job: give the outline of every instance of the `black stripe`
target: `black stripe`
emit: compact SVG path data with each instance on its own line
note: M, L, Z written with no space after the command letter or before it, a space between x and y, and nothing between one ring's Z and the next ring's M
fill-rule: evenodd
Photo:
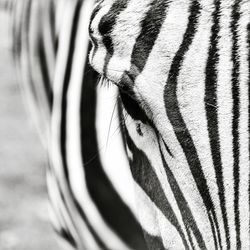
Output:
M121 99L120 94L117 99L118 103L117 102L118 111L119 125L120 133L122 137L123 144L126 154L128 154L127 150L126 137L125 133L124 133L123 129L125 125L125 123L126 117L124 117L123 108L122 100Z
M205 74L206 72L205 89L205 95L204 99L206 112L210 145L213 163L216 176L216 181L218 188L218 192L222 214L225 231L226 236L227 248L230 249L230 235L228 223L227 213L225 205L225 192L224 187L222 165L220 145L219 130L218 123L217 100L217 79L218 81L217 67L219 59L218 48L220 26L219 22L221 5L220 1L215 0L215 9L212 16L213 20L213 24L211 28L210 45Z
M238 39L238 27L240 15L240 8L241 0L237 0L239 1L235 1L232 12L232 20L231 24L232 40L233 44L232 45L232 60L233 64L232 77L232 87L233 109L233 123L232 127L233 139L233 146L234 168L233 172L234 176L234 193L235 197L234 202L235 223L236 229L236 235L237 249L239 250L241 249L240 228L239 200L239 171L239 158L240 154L239 149L240 140L239 135L239 129L240 107L240 101L239 78L239 73L240 67Z
M121 88L129 86L130 90L128 90L132 93L133 86L135 82L136 77L141 73L145 66L148 58L158 36L166 16L166 11L169 5L169 1L154 0L151 4L151 7L141 22L141 30L140 34L137 38L132 52L131 59L131 63L130 70L124 72L121 78L120 84Z
M190 242L192 243L192 237L190 233L191 229L195 237L200 249L207 249L203 238L194 218L194 217L186 200L179 185L165 159L160 145L159 137L158 136L159 149L161 156L162 161L165 169L169 184L173 193L179 208L181 214L183 219L184 224L189 235ZM167 150L167 148L165 142L163 142L166 150Z
M12 35L12 42L11 40L12 46L12 52L13 58L15 63L18 62L18 59L20 55L21 46L21 28L22 18L17 15L18 13L18 5L16 1L14 7L13 12L11 17L12 19L12 31L11 29ZM17 22L18 21L20 22Z
M149 160L143 151L139 150L134 143L129 135L128 131L127 131L126 127L123 127L126 138L126 142L130 151L132 152L133 156L132 160L130 160L130 165L133 176L135 180L144 191L151 200L162 212L168 221L175 227L181 238L185 249L189 249L189 247L184 233L179 223L175 213L165 195L157 176L154 171L152 166Z
M63 87L62 92L62 104L61 111L62 109L61 126L61 148L62 156L65 168L64 169L67 182L69 182L69 178L66 160L66 130L67 132L66 126L66 122L67 102L67 94L72 67L73 56L74 52L76 35L78 24L81 5L79 1L78 2L75 11L72 27L70 39L70 45L68 55L67 64L65 72Z
M26 7L23 14L24 22L21 33L21 45L20 58L21 60L23 56L26 52L26 57L25 59L27 60L28 72L29 82L28 82L32 95L34 99L37 104L39 103L39 97L38 99L39 94L36 89L35 84L33 80L32 70L32 64L30 60L30 55L32 54L30 51L30 44L29 40L30 34L30 24L32 21L30 17L31 17L32 7L32 1L27 1ZM22 61L20 61L21 65L23 68ZM26 51L23 50L26 49Z
M119 89L119 95L121 99L123 106L128 114L130 115L133 120L138 120L145 124L149 121L149 120L146 115L144 110L139 106L138 102L136 102L134 98L133 98L128 94L123 91L124 90Z
M73 56L75 51L74 51L79 18L81 7L82 2L78 1L76 5L75 10L72 27L71 33L70 44L68 55L67 67L66 68L62 94L62 104L61 111L62 109L61 126L61 145L60 143L61 148L61 152L63 167L67 185L68 185L68 189L74 203L78 211L95 240L98 245L99 245L101 249L108 249L96 233L92 227L88 219L83 210L76 199L70 185L68 170L67 162L66 137L67 126L66 122L67 112L67 93L69 85L70 76L71 76Z
M91 70L90 66L87 65L86 72L90 72L84 78L81 96L81 148L87 187L90 195L102 216L107 223L121 238L128 245L132 248L141 250L146 249L145 241L143 237L142 231L136 219L127 206L121 199L104 171L100 160L98 143L97 138L97 134L95 126L96 118L96 98L97 100L95 85L99 78L97 74Z
M65 206L64 207L69 217L69 219L73 226L76 231L77 231L75 224L72 218L72 216L70 212L70 210L65 197L64 192L62 192L61 188L58 181L56 180L59 191L60 197L62 201ZM75 245L73 246L77 246L77 243L74 238L70 231L67 229L66 229L68 233L69 234L71 235L71 238L68 234L69 238L66 240L69 240L70 244ZM62 214L60 210L60 215L59 215L60 217L64 222L67 227L67 225L66 221L63 214L63 212Z
M99 31L103 38L103 43L106 48L107 52L107 54L105 58L105 61L103 71L104 75L106 75L107 67L110 60L114 52L112 39L111 34L113 28L120 13L127 7L128 1L129 0L116 0L111 7L107 14L103 16L99 23Z
M133 77L133 82L137 75L141 73L146 63L152 49L159 34L164 21L166 16L166 11L169 5L170 1L160 0L155 0L149 5L151 5L150 9L149 9L144 18L141 22L141 30L140 34L137 38L134 46L131 58L131 67L130 71Z
M89 34L92 44L93 42L93 47L92 58L94 57L96 53L98 48L98 44L94 36L93 37L93 32L91 28L91 23L93 19L94 19L101 8L102 7L101 2L94 8L94 10L92 12L90 19L89 30Z
M47 170L48 172L50 171L51 176L53 176L55 182L58 189L59 195L58 199L60 200L60 198L62 202L66 211L70 221L72 224L75 230L76 230L76 226L75 228L74 222L71 215L70 210L66 201L65 197L65 193L63 192L62 191L59 180L54 168L52 167L51 166L49 162L47 166ZM62 220L66 227L67 227L67 223L66 222L65 217L61 212L61 208L60 210L56 212L57 211L53 212L59 221L58 217ZM73 236L69 230L67 229L69 228L65 228L65 229L70 235L69 239L67 239L71 245L77 246L77 244ZM54 203L50 196L49 195L49 199L52 209L54 209ZM56 232L60 233L61 232L56 229L58 228L52 227L54 228ZM63 226L61 225L60 225L61 227Z
M69 219L77 233L78 233L77 230L75 223L72 217L72 214L70 213L70 209L68 204L66 200L64 192L63 193L59 184L58 180L56 180L57 185L59 190L60 197L62 201L65 206L64 207L69 217ZM72 244L72 243L77 246L77 243L73 236L69 230L67 230L71 235L71 239L68 240L71 240L73 239L73 241L69 243ZM64 222L67 227L67 224L63 214L61 213L60 212L60 217ZM53 170L55 177L56 175L56 174ZM70 193L71 197L72 199L71 191Z
M22 37L25 32L23 32L23 25L25 25L25 29L27 24L28 26L28 22L25 24L28 14L26 14L26 5L24 4L21 5L22 7L21 15L18 11L20 3L21 2L16 1L15 7L15 11L13 14L13 27L12 31L13 39L12 43L13 49L13 55L15 60L20 64L20 60L22 49Z
M164 250L165 248L164 246L161 238L157 236L153 236L148 233L145 230L143 231L146 242L147 242L148 250Z
M48 66L46 60L45 50L44 45L42 42L41 36L40 39L38 41L38 46L37 50L38 54L38 58L40 63L41 72L43 80L43 84L44 90L47 100L50 111L52 111L53 94L52 91L52 81L51 83L49 77Z
M56 14L55 3L54 1L50 1L49 6L49 21L50 25L51 33L53 44L52 43L54 54L55 52L55 56L57 54L58 46L58 34L56 34Z
M213 221L211 217L209 212L211 211L213 217L216 224L216 228L219 236L219 232L218 225L214 205L212 201L206 179L202 170L202 167L192 138L186 126L182 116L180 110L177 97L177 81L185 55L189 48L192 42L197 28L199 15L200 15L200 6L198 1L194 0L190 8L190 12L189 21L183 39L182 43L173 60L169 73L165 88L164 95L165 106L167 115L173 127L176 136L182 148L185 155L197 187L202 198L207 211L208 217L212 227ZM216 235L213 235L215 243L216 241Z
M90 22L91 21L95 18L102 6L102 2L104 1L100 1L95 7L92 11L90 18Z
M77 249L77 245L73 237L68 230L65 229L61 227L59 231L58 229L54 227L54 231L67 242L75 249Z

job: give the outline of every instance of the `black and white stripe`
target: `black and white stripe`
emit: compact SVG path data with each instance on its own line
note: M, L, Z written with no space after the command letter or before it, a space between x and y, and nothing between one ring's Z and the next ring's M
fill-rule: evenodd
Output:
M90 32L94 47L90 54L90 62L97 71L119 87L125 116L124 127L131 169L138 190L137 198L143 200L148 207L148 214L140 217L141 225L152 235L158 236L166 249L250 249L249 236L249 98L249 39L250 5L248 1L223 1L217 0L201 1L131 1L103 1L97 6L95 16L91 19ZM151 199L146 203L144 195ZM146 218L150 212L153 218Z
M250 210L249 206L250 126L249 104L250 96L250 5L249 1L205 0L107 0L97 1L93 11L94 0L74 1L62 0L58 1L48 0L43 2L27 0L15 5L13 15L14 55L27 93L35 108L34 112L40 126L45 127L52 166L48 167L48 182L55 228L77 249L250 249ZM93 45L89 57L93 67L110 85L108 89L96 87L99 77L88 65L87 58L89 52L88 31ZM127 166L129 162L133 180ZM34 18L39 11L39 20ZM92 22L88 28L89 18ZM124 151L124 141L127 155Z
M26 77L33 73L36 77L35 66L29 60L33 60L41 68L43 78L36 78L23 82L29 86L24 90L29 94L34 106L34 114L48 125L48 146L51 163L47 171L48 188L52 205L51 216L56 230L76 249L146 249L146 245L141 228L136 218L134 205L132 179L126 159L125 150L119 128L116 90L112 88L108 91L95 87L99 77L87 63L89 49L88 30L88 25L93 4L92 0L80 1L62 1L58 2L54 1L27 1L17 4L14 13L22 16L13 16L13 20L16 22L13 26L14 39L31 39L31 43L20 43L14 42L14 56L21 74ZM28 24L32 22L38 11L41 15L39 21L35 22L36 28L32 29ZM107 115L98 128L96 123L103 115L99 109L106 109ZM113 154L114 147L117 155L124 158L125 162L121 163L121 158L110 159L106 154ZM43 98L51 92L54 99L45 99L41 102L37 101L36 97ZM51 71L52 79L44 78L49 70ZM52 19L46 19L49 12L53 10ZM18 26L21 20L24 24L22 31ZM112 125L108 135L107 126L111 121ZM39 117L46 110L47 118ZM54 38L50 40L46 37L48 30L51 31L49 38ZM108 107L116 108L113 112L109 113ZM41 54L38 49L30 50L34 47L43 49ZM124 179L119 181L117 174ZM48 61L53 54L53 61ZM50 107L47 113L46 104ZM44 27L49 20L48 27ZM52 48L52 55L48 48ZM115 122L110 120L115 117ZM108 136L109 142L105 143Z

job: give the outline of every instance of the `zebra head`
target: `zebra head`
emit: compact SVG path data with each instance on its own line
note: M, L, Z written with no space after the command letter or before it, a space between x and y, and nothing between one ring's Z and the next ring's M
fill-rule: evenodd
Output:
M92 15L89 31L93 46L90 56L91 65L105 78L119 88L127 150L136 190L139 217L142 227L147 234L157 236L159 240L154 243L160 250L163 246L167 249L249 249L249 100L249 39L250 1L194 0L190 1L176 0L123 0L115 1L105 0L98 3Z

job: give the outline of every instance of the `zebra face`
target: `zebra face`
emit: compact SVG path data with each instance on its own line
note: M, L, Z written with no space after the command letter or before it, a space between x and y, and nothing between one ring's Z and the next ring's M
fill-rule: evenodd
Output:
M164 120L166 116L164 96L164 88L173 56L178 46L173 47L172 40L176 38L174 34L166 40L165 35L168 27L163 25L168 7L168 1L160 1L156 3L144 1L118 1L114 3L111 1L101 1L93 11L90 27L90 36L93 44L93 48L90 54L90 61L93 67L103 76L119 87L123 104L127 114L136 123L137 131L146 124L157 124L162 128L166 128L164 124ZM185 20L183 19L181 22L176 24L176 27L181 28ZM181 2L179 9L180 14L184 5ZM159 33L165 29L162 35ZM179 41L180 39L182 34L179 34ZM171 33L175 33L174 29Z
M157 236L166 249L248 249L250 244L249 235L249 71L249 40L250 1L219 1L210 0L202 1L133 0L103 1L99 3L93 12L89 30L93 46L90 56L90 62L97 72L119 87L123 109L124 129L132 173L134 178L138 199L139 215L142 226L149 235Z

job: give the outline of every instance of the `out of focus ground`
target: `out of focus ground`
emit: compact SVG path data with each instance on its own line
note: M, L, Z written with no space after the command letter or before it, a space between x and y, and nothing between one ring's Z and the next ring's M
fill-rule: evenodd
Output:
M56 241L56 237L49 223L47 207L47 197L45 181L45 166L46 162L45 151L42 146L25 110L15 76L10 53L10 41L8 35L7 14L0 10L0 109L0 250L55 250L60 249Z

